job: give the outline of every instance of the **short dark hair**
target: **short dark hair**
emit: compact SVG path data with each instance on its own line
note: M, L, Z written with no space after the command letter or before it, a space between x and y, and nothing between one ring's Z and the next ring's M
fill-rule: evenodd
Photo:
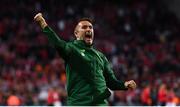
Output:
M94 22L91 18L85 17L80 19L79 18L78 23L82 21L87 21L93 24Z
M83 18L81 18L78 20L74 30L75 31L78 24L82 21L87 21L91 23L92 25L94 22L91 18L85 17Z

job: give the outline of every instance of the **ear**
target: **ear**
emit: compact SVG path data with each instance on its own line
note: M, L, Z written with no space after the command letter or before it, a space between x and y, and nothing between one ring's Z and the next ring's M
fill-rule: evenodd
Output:
M76 30L75 29L74 34L76 37L76 39L79 39L78 35L78 31Z
M75 29L74 33L75 37L77 35L77 31Z

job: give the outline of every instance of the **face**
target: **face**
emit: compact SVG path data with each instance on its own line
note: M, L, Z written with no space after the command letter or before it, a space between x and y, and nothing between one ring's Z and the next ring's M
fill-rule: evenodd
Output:
M86 44L91 45L93 43L94 33L93 27L91 23L88 21L81 21L81 23L80 21L76 27L74 32L77 39L78 40L84 40Z

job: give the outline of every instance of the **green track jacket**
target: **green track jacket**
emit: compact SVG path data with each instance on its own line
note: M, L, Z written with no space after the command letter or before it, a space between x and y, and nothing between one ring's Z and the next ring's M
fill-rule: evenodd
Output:
M114 90L126 90L125 85L124 87L124 82L120 81L117 80L108 61L104 55L100 52L94 49L92 46L86 45L84 41L80 40L75 40L71 42L66 42L58 37L56 33L49 27L48 26L43 29L43 31L47 36L50 43L54 45L58 52L64 60L65 61L65 65L67 78L67 90L68 96L67 101L67 105L75 105L79 106L81 105L85 106L102 105L107 105L107 101L106 100L110 95L111 94L109 90L109 89Z

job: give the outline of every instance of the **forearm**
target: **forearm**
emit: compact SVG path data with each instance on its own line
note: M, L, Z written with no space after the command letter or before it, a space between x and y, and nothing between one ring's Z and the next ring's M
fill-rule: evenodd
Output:
M55 32L49 27L41 13L39 13L35 15L34 19L39 25L48 38L48 39L50 42L51 43L56 47L63 48L65 48L65 43L66 45L65 41L61 40Z
M108 88L110 88L112 90L127 90L127 89L124 84L125 82L117 80L116 78L111 77L107 80L106 84L107 83Z
M64 60L67 60L68 58L68 56L71 51L70 47L68 45L64 40L60 39L58 35L48 26L46 26L43 30L43 31L47 37L49 42L51 43L49 44L52 44L56 49L60 55Z
M104 74L105 76L107 87L111 89L112 90L127 90L127 86L126 88L125 83L124 81L117 80L115 76L113 76L115 75L111 73L108 73Z
M67 44L64 40L60 39L58 35L50 28L43 17L41 13L38 13L34 18L34 19L39 25L47 37L49 41L58 51L62 56L63 58L67 58L68 55L70 50Z
M65 41L60 39L58 35L48 26L44 26L46 27L43 29L43 31L48 38L49 42L55 46L57 46L63 48L65 47Z

